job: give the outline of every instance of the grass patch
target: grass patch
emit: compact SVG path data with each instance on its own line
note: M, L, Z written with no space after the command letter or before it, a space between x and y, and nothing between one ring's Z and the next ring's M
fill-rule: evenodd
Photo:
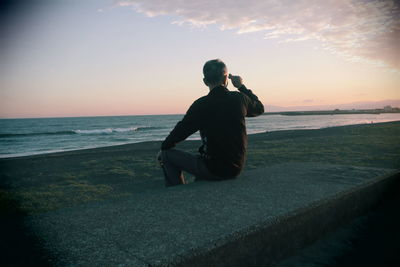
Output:
M248 152L247 167L251 169L286 162L314 162L363 166L394 168L400 168L399 160L400 158L400 125L386 125L367 126L360 126L353 128L347 128L343 127L342 131L335 134L324 134L324 130L315 130L321 132L320 136L316 135L310 137L301 135L297 138L278 139L274 140L268 140L268 135L266 135L266 140L255 140L249 144Z
M113 192L113 188L108 185L94 185L86 181L67 180L60 184L50 184L46 186L29 188L15 192L16 199L18 199L21 211L30 214L58 209L59 208L71 206L78 204L99 200L109 197Z

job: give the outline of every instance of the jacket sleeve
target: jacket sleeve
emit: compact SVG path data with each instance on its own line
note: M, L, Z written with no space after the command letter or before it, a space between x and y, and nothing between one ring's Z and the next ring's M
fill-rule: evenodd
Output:
M252 93L252 91L248 89L243 85L238 89L244 96L247 108L247 112L246 117L254 117L260 115L264 113L264 107L263 105L256 95Z
M178 122L174 128L162 143L161 148L162 150L169 149L175 146L179 142L184 140L188 137L194 133L199 130L200 118L199 120L200 113L198 109L198 104L197 106L195 101L188 110L182 120Z

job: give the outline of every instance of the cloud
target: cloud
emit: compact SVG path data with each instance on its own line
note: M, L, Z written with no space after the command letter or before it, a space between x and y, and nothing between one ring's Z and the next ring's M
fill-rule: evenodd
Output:
M168 14L177 16L181 19L172 23L180 25L188 25L196 27L206 27L211 24L218 25L221 30L234 30L239 34L244 34L252 32L265 32L265 39L273 39L279 42L292 42L313 39L321 41L323 48L352 60L369 62L400 70L400 53L398 48L400 41L400 8L397 0L279 0L222 0L218 1L210 0L129 0L117 2L119 6L131 6L137 11L151 17Z

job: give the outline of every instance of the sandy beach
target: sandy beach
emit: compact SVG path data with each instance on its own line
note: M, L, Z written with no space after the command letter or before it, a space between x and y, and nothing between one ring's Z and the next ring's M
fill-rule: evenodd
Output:
M72 206L88 202L127 197L139 192L164 186L162 173L154 158L160 147L160 142L145 142L125 145L83 150L6 159L0 159L0 184L1 214L6 214L15 210L28 214L33 214ZM388 122L390 123L371 124L336 127L314 130L281 131L249 135L248 154L247 161L244 171L286 162L314 162L371 167L400 168L400 122ZM199 141L185 141L177 147L195 154L199 145ZM193 180L188 175L188 181Z

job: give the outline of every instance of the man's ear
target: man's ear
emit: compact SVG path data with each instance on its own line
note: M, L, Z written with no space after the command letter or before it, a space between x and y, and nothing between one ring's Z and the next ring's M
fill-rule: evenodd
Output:
M226 75L228 74L224 75L223 82L223 84L226 84L228 79L228 75Z
M208 84L205 78L203 78L203 81L206 86L208 86Z

